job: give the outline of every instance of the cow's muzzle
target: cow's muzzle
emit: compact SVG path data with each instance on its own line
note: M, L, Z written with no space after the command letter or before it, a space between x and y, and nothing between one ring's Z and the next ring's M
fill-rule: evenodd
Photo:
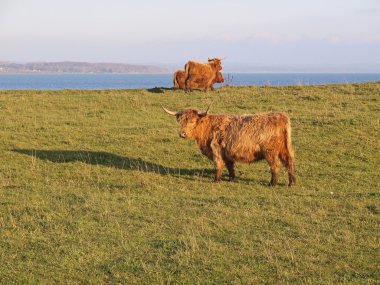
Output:
M184 132L180 132L179 135L181 138L186 138L187 136L188 135Z

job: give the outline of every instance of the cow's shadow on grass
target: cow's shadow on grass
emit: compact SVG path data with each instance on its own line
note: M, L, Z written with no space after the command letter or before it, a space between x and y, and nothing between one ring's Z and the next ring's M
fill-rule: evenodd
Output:
M106 152L100 152L76 150L46 150L24 149L14 149L11 151L18 153L31 156L41 160L45 160L57 163L81 162L93 165L101 165L114 168L128 170L133 170L150 173L154 173L162 175L169 175L193 180L196 177L203 177L210 180L214 177L215 169L198 169L176 168L168 167L155 163L146 161L139 158L133 158L125 156L121 156Z
M173 88L157 87L154 87L154 88L147 89L148 92L153 93L164 93L165 90L176 90Z

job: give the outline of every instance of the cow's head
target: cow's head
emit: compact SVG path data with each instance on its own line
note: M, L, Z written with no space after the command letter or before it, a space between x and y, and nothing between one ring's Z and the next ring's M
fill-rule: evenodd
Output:
M214 58L212 59L208 59L208 63L215 69L218 71L222 70L222 59L218 58Z
M211 63L213 63L221 65L222 61L222 59L218 58L211 58L213 59L208 58L208 62Z
M181 111L175 112L167 109L161 105L164 111L170 115L176 116L177 121L181 126L180 130L179 135L182 138L193 138L196 136L195 129L200 119L206 116L209 110L210 105L207 110L204 112L200 112L194 109L188 109Z
M224 78L221 72L218 71L216 74L215 81L217 83L224 83Z

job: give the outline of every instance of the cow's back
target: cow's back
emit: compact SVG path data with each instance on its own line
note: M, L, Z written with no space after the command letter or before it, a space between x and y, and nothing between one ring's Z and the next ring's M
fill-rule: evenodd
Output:
M185 67L187 71L187 76L200 77L210 77L213 73L212 69L208 63L201 63L192 61L188 61Z
M245 162L252 162L264 158L264 152L274 150L284 147L285 143L284 138L284 133L286 125L289 124L289 120L285 113L264 113L264 114L237 116L231 116L229 122L225 129L224 146L225 154L230 160Z

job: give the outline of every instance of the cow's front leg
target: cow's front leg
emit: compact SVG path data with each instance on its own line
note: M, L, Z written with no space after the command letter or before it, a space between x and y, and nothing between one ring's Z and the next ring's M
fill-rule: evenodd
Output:
M221 180L221 176L224 164L223 160L219 160L215 161L214 159L215 168L216 170L215 175L214 182L219 182Z
M274 186L277 184L278 180L278 176L280 168L280 161L277 154L273 153L268 153L266 157L266 158L271 170L271 182L270 180L269 186Z
M214 91L213 82L211 79L208 83L207 81L206 90L209 89L212 91Z
M215 173L215 177L214 182L217 182L221 180L221 174L223 169L224 163L221 153L221 147L217 139L213 139L210 145L213 155L213 159L216 171Z

